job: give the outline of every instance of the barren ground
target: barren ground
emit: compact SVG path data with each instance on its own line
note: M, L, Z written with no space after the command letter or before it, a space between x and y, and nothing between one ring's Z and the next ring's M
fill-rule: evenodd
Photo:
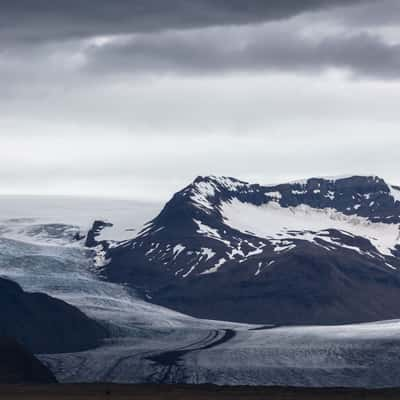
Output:
M343 389L310 389L288 388L248 387L223 387L207 385L196 386L190 385L125 385L87 384L78 385L52 385L42 386L4 385L0 386L0 399L33 399L37 400L56 399L75 399L79 400L94 399L125 399L146 400L161 399L166 400L227 399L265 399L272 400L277 399L288 400L293 399L300 400L305 399L309 400L326 399L354 400L361 399L365 400L372 399L380 400L387 399L400 399L400 389L393 389L370 391Z

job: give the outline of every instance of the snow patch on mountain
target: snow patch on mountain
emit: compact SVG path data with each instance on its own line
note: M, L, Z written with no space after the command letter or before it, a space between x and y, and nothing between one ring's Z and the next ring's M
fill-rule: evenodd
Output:
M400 204L400 188L398 187L392 186L390 187L391 191L391 195L393 198L395 202L399 202Z
M202 257L205 257L207 261L214 257L216 253L211 249L207 248L201 248L201 253Z
M291 180L283 183L294 185L296 185L296 184L305 186L310 180L311 179L316 179L326 181L333 183L343 180L350 179L354 178L357 175L351 174L342 174L344 175L322 176L313 176L312 178L308 178ZM379 176L371 174L372 175L363 175L364 178L371 178L377 182L381 179ZM272 185L267 185L270 186L274 186Z
M211 268L201 273L201 275L205 275L214 273L218 271L226 261L226 259L222 258Z
M381 254L391 256L394 248L400 244L400 224L373 223L367 219L353 215L349 216L330 208L316 209L306 205L301 205L294 207L281 207L277 202L272 202L259 206L242 202L237 199L232 199L231 201L223 202L220 208L225 223L232 228L241 232L268 239L310 239L310 233L313 242L316 236L321 236L321 231L338 230L353 235L367 238ZM289 244L285 247L279 247L279 251L289 248L293 245Z
M214 184L209 182L199 182L193 189L191 195L191 200L206 212L213 209L211 204L207 201L209 196L214 196L216 188Z
M174 259L178 256L179 256L180 253L185 250L185 247L180 244L176 245L173 249ZM147 253L146 254L147 256Z
M279 192L266 192L265 195L267 198L272 198L274 200L278 200L282 199L282 194Z
M200 220L194 219L194 221L197 225L198 229L197 228L197 233L210 238L221 241L222 242L228 246L230 246L230 242L223 239L217 230L201 222Z
M200 209L209 214L214 210L214 205L209 200L215 196L217 192L226 191L232 192L245 189L250 185L230 177L223 177L211 176L207 177L199 176L192 184L188 186L184 192L184 194L189 196L191 201Z

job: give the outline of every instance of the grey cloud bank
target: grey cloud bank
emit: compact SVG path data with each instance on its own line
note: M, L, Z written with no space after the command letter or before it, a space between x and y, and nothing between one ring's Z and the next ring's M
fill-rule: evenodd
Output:
M197 28L218 25L247 24L287 18L302 12L361 3L361 0L283 0L275 2L262 0L171 0L167 1L159 0L115 0L111 1L103 0L38 0L34 2L27 0L1 0L0 5L1 10L0 19L0 31L3 39L21 39L29 42L35 40L52 40L111 34L151 31L159 31L167 29Z
M314 175L379 174L400 185L397 149L400 144L399 126L400 6L395 0L367 1L177 1L0 1L0 163L1 193L43 193L127 196L162 201L197 175L216 174L232 175L245 180L275 182Z
M343 68L358 76L368 76L386 79L398 78L400 74L400 45L387 44L379 37L365 33L350 36L341 34L324 37L320 39L304 37L298 32L276 32L268 27L247 33L243 31L241 37L231 30L219 32L211 31L190 33L174 32L161 35L140 35L88 49L86 67L90 73L137 73L146 74L153 73L164 74L173 73L206 74L239 71L283 70L287 71L312 72L332 68Z

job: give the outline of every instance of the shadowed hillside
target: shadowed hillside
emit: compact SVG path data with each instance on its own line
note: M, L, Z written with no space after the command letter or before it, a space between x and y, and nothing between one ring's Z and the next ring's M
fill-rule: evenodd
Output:
M0 383L15 384L26 383L44 384L57 382L54 376L47 367L46 367L20 344L12 338L0 338Z
M34 353L57 353L78 351L94 347L99 344L101 339L107 335L106 329L96 322L89 318L77 308L59 300L42 293L32 293L24 292L20 286L14 282L4 279L0 279L0 301L2 305L2 310L0 314L0 336L7 337L13 337Z

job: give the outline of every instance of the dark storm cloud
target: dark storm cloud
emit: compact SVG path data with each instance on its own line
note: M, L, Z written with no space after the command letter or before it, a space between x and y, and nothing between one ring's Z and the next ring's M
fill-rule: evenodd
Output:
M400 72L399 40L390 42L378 33L365 28L375 15L380 22L400 10L394 0L284 0L278 1L256 0L134 0L128 1L112 0L24 0L8 1L0 0L0 84L4 93L11 95L26 84L58 81L81 82L101 74L110 75L123 73L128 75L143 74L216 74L236 72L257 72L281 70L288 72L316 72L331 68L350 71L356 76L369 76L387 79L398 79ZM104 41L87 40L94 37L104 37ZM306 11L316 11L312 14L301 14ZM266 24L254 24L263 20Z
M235 176L250 181L278 181L306 176L357 173L379 174L400 183L397 150L400 146L398 102L400 80L382 81L389 78L400 79L400 31L397 27L400 16L400 0L103 0L0 0L0 149L1 193L105 194L126 195L143 198L166 199L196 175L209 173ZM321 75L320 72L333 67L339 69L339 73ZM351 72L359 81L345 79L342 70Z
M369 0L281 0L277 1L267 0L34 0L0 0L0 40L19 40L30 41L54 39L64 39L89 36L162 30L213 26L217 25L246 24L288 18L303 12L369 2Z
M378 37L365 33L353 35L338 34L317 40L290 31L286 32L267 28L261 31L239 33L235 31L210 32L198 31L187 34L172 32L161 35L136 35L128 40L113 42L99 47L95 46L87 52L88 62L86 67L89 72L112 73L171 73L178 74L185 73L194 74L273 70L313 72L333 67L350 71L356 75L378 77L388 79L398 78L400 74L400 46L388 44Z
M355 7L346 7L346 9L336 10L331 13L331 18L335 19L342 22L347 26L370 27L377 27L381 26L385 27L393 25L398 26L400 19L400 2L397 0L380 0L378 1L368 2L363 2Z

